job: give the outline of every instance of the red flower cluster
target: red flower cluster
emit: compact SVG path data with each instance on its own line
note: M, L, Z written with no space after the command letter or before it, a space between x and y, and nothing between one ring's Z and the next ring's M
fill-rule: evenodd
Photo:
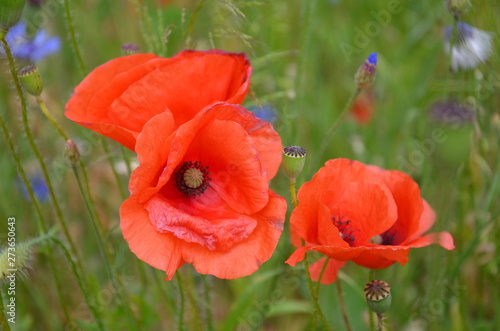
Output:
M297 193L300 203L291 216L291 230L295 245L300 246L300 238L305 240L306 246L298 248L286 262L293 266L304 258L307 251L311 250L319 252L330 258L321 282L328 285L336 280L338 271L349 259L362 266L374 269L385 268L396 262L406 264L410 248L421 247L436 243L449 250L454 248L453 239L448 232L425 234L435 222L435 214L426 201L421 198L418 185L407 175L398 171L387 171L374 166L368 166L356 161L344 159L329 160L316 174L311 181L304 184ZM313 279L317 280L326 260L322 258L310 267Z
M191 262L198 272L231 279L248 275L256 271L260 265L271 257L282 231L287 202L269 189L268 182L275 176L281 162L281 139L270 124L259 119L240 105L248 91L251 68L245 55L211 51L205 52L185 51L167 60L151 54L138 54L112 60L93 71L76 89L67 106L67 116L78 123L118 141L136 152L140 165L132 174L129 185L131 196L120 206L121 230L131 249L138 257L152 266L166 271L167 279L171 279L182 264Z

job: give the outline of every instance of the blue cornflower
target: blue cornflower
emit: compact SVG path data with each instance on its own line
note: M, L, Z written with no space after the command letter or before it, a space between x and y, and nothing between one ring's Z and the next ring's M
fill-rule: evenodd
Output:
M39 175L30 175L28 178L32 187L34 195L38 201L42 202L46 202L49 197L49 192L48 187L44 179ZM25 200L29 201L31 200L27 189L24 183L20 183L21 189L22 194Z
M248 110L252 111L256 117L257 117L272 124L276 123L277 117L277 110L272 106L268 104L262 104L264 105L260 106L255 105L248 108Z
M27 38L26 35L26 23L20 22L10 29L6 36L6 40L10 47L13 55L15 58L31 62L37 62L56 52L60 49L61 42L59 37L49 37L44 30L40 29L35 35L33 39ZM0 54L4 55L4 51L3 47L0 47Z
M375 77L376 70L377 64L377 53L371 53L367 59L358 69L355 75L355 83L359 89L365 88L373 84Z
M451 67L452 71L457 71L457 69L473 69L480 63L486 61L492 52L492 40L493 36L491 32L486 32L471 26L465 23L459 22L456 37L453 47L451 61ZM452 31L452 27L448 25L445 29L445 50L449 55L450 49L450 43Z

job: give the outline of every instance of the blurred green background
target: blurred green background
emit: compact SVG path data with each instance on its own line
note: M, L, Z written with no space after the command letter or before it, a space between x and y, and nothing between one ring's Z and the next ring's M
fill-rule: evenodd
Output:
M275 126L285 145L300 145L308 151L308 162L298 184L308 181L326 159L344 157L409 173L421 186L422 195L437 212L437 222L431 231L449 231L455 239L456 250L448 252L437 246L411 250L409 263L374 271L374 277L392 285L393 303L386 322L391 330L495 330L500 324L499 248L500 227L500 42L499 1L476 1L461 20L484 31L494 32L492 57L476 69L452 74L443 43L443 27L454 22L443 1L377 1L293 0L257 1L234 0L154 2L87 0L70 2L78 44L88 71L119 55L123 43L136 43L142 51L170 56L186 48L201 50L213 48L247 53L253 66L252 91L243 105L269 104L276 112ZM66 133L78 144L89 175L91 191L104 226L104 241L110 252L112 269L124 289L124 298L139 326L146 330L171 330L177 327L180 300L184 297L186 330L208 330L204 292L209 287L215 330L309 330L322 325L311 317L313 310L302 265L293 269L283 263L292 252L287 225L274 256L254 275L230 281L197 275L189 264L180 269L186 288L181 294L178 282L163 282L164 272L150 267L132 255L120 233L118 210L123 199L108 161L123 169L123 152L116 143L108 141L109 151L104 151L99 136L67 120L63 114L66 101L83 77L71 45L63 0L47 0L42 7L26 6L24 20L62 39L61 51L37 63L46 85L42 97ZM136 330L127 310L118 298L101 258L90 220L71 170L63 156L64 143L40 111L32 97L28 98L29 124L45 162L86 273L92 296L108 330ZM29 267L17 281L17 320L12 330L98 330L63 251L48 242L31 249ZM31 201L26 197L5 139L0 139L0 208L3 219L0 225L0 248L7 244L7 217L17 218L17 242L27 242L40 235ZM322 156L316 154L329 127L338 117L354 88L353 75L371 52L378 52L377 78L373 87L373 112L371 122L361 126L352 116L345 117ZM42 175L22 129L19 100L12 84L7 60L0 58L0 110L26 173L36 179ZM348 313L355 330L369 330L368 313L362 289L371 276L368 270L349 262L340 272ZM468 105L473 112L473 120L459 125L431 120L429 108L435 101L451 97ZM321 287L320 302L329 323L337 329L344 329L334 284ZM58 237L63 238L52 205L49 200L40 202L41 210ZM280 172L271 185L281 196L289 197L286 177ZM118 173L122 187L126 187L128 175L125 170ZM48 263L49 255L57 262L55 277ZM6 301L5 283L1 283L4 305ZM62 284L59 296L56 283Z

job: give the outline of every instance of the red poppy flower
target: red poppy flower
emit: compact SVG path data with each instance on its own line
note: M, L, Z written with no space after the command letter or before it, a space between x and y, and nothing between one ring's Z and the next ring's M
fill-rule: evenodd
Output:
M156 115L169 110L173 116L175 128L189 120L205 107L219 101L237 104L243 102L249 87L251 68L245 54L226 53L218 50L209 51L184 51L171 58L162 58L152 54L136 54L111 60L92 71L75 89L74 93L66 105L65 116L81 125L115 140L133 150L138 135L147 121Z
M154 267L166 271L167 279L171 279L178 268L185 263L191 263L198 272L228 279L238 278L253 273L265 261L271 257L282 231L286 208L286 201L268 189L268 181L275 176L280 164L282 151L281 140L270 124L259 119L241 106L224 103L217 103L199 112L197 116L174 131L174 116L168 111L156 116L147 123L138 138L136 148L140 165L132 174L129 186L131 195L121 206L120 212L122 232L131 250L142 260Z
M357 97L354 103L351 108L351 113L354 118L359 124L363 125L368 123L371 121L374 109L374 97L372 92L367 91L367 92L362 94Z
M407 262L410 248L421 247L436 243L449 250L454 249L453 238L448 232L424 234L435 222L435 213L425 200L421 199L419 186L407 175L399 171L389 171L346 159L329 160L315 175L312 180L303 185L298 192L299 206L292 212L290 224L295 246L300 246L299 238L306 240L306 246L298 248L286 262L293 266L304 258L306 252L310 250L319 252L330 258L321 282L327 285L335 281L339 270L349 259L362 266L374 269L385 268L397 262L403 265ZM311 266L311 275L316 281L327 258L322 258Z

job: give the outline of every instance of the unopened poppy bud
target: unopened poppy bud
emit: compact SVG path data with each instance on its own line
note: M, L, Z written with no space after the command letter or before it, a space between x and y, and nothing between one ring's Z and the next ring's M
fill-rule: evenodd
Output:
M123 56L135 54L139 52L139 47L135 44L129 43L125 43L127 44L123 44L121 48L121 52Z
M9 29L9 28L13 26L19 22L25 4L25 0L2 0L0 3L0 39L4 39L3 38Z
M371 53L363 65L361 65L355 75L355 83L359 89L368 87L372 85L375 78L376 69L377 61L377 53Z
M468 11L471 6L471 4L469 0L448 0L447 3L447 8L448 10L453 16L458 18L460 16L464 14Z
M18 77L27 92L34 96L39 96L43 89L43 82L41 76L39 72L38 67L34 66L26 66L18 71Z
M290 179L295 179L302 171L305 163L306 151L305 149L299 146L289 146L283 149L283 155L283 162L282 162L284 170Z
M378 280L373 280L365 285L364 291L367 301L368 305L372 311L379 315L383 314L389 310L392 302L392 297L390 291L390 285L384 281Z
M67 160L72 164L70 165L75 165L78 163L80 156L78 149L76 145L72 140L68 140L65 145L65 150L64 155Z

